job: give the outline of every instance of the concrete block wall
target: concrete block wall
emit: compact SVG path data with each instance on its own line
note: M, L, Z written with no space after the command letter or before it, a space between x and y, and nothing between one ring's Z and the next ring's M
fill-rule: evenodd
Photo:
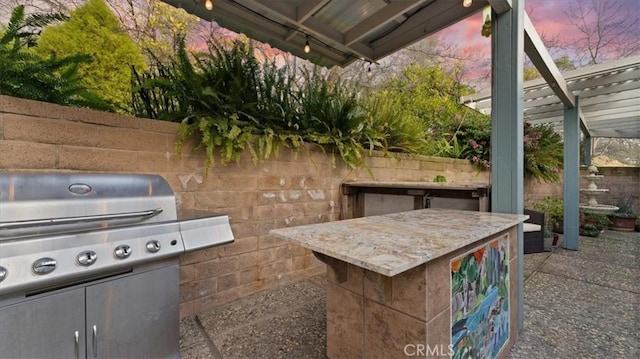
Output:
M267 234L273 228L339 220L341 200L340 186L344 181L373 178L381 180L429 181L442 174L448 181L489 182L489 173L479 171L464 160L399 155L394 159L378 155L367 159L368 168L350 169L339 160L311 145L296 154L283 148L279 156L254 166L247 153L239 164L220 165L219 160L207 174L204 169L204 158L201 153L191 151L193 144L185 144L181 158L175 151L177 124L144 119L0 96L0 171L74 171L159 174L167 180L176 194L179 209L195 208L229 215L235 239L234 243L188 254L181 257L180 278L181 316L191 315L244 296L325 272L325 266L306 249L275 239Z
M599 189L608 189L610 191L596 198L599 204L615 205L619 201L629 198L633 198L633 203L636 213L640 213L640 167L599 167L599 174L605 176L596 183ZM525 178L524 192L525 198L525 206L530 208L532 203L541 201L545 196L556 195L563 197L563 187L562 183L550 183L540 182L532 178ZM580 188L588 188L588 181L583 177L589 174L586 167L581 167L580 172ZM588 200L586 195L580 194L580 202L583 203Z
M596 183L598 188L610 190L606 193L596 198L599 204L615 205L618 201L632 198L634 207L636 213L640 214L640 167L598 167L599 175L605 176ZM589 175L585 167L581 171L580 188L587 188L589 182L583 176ZM587 197L581 194L581 202L587 202Z

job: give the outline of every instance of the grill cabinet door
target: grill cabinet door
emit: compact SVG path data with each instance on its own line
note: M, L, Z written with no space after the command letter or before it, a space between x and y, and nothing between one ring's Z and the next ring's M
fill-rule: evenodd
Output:
M84 306L85 301L84 288L79 288L42 296L4 307L0 307L0 358L68 358L85 357Z
M179 292L179 269L177 263L170 266L90 286L86 288L87 332L87 358L179 358Z

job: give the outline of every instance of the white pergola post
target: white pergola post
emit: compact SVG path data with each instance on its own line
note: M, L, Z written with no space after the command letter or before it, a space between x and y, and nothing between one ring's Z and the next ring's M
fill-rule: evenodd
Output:
M492 44L492 125L491 144L492 148L491 197L492 212L523 214L523 196L523 78L524 42L524 0L512 0L512 8L500 14L493 13ZM520 223L517 228L517 238L518 252L517 276L518 280L518 328L522 329L524 316L523 309L523 227Z

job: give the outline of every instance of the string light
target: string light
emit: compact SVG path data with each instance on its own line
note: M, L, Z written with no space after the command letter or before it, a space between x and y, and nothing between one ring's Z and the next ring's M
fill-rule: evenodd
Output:
M208 10L212 10L213 8L213 1L211 0L205 0L205 8Z
M310 46L309 40L309 36L307 34L304 47L304 51L305 53L309 53L311 49Z
M463 0L462 3L463 7L470 7L472 4L472 0Z

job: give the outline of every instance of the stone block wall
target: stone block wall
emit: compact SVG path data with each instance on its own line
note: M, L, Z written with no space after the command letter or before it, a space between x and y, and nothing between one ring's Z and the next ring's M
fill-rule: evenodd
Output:
M636 213L640 213L640 167L599 167L599 174L605 176L596 183L598 188L609 189L608 193L601 195L596 198L600 204L614 205L619 201L629 198L633 198L633 203ZM525 178L524 192L525 200L525 207L530 207L533 202L541 201L545 196L556 195L563 197L563 187L562 183L549 183L539 182L532 178ZM581 167L580 172L580 188L587 188L589 182L583 177L588 175L587 167ZM587 197L581 193L580 198L580 203L587 202Z
M640 214L640 167L599 167L599 174L604 176L600 181L596 182L598 188L609 189L607 193L596 198L600 204L616 205L618 201L632 198L635 212ZM580 188L587 188L589 182L583 177L580 178ZM581 176L589 175L585 167L581 171ZM587 202L587 196L581 195L581 202Z
M480 172L464 160L399 155L394 159L377 155L367 159L368 169L350 169L337 158L310 145L296 154L283 148L278 156L254 166L248 154L239 162L223 166L218 163L206 174L204 168L204 158L201 153L191 151L193 144L185 144L181 158L175 151L177 124L136 118L9 97L0 96L0 171L61 171L128 173L148 173L162 175L175 191L179 209L195 208L229 215L235 239L234 243L190 253L181 257L180 278L181 316L191 315L244 296L325 272L325 266L307 250L276 239L268 235L269 229L338 220L341 202L340 185L345 181L374 178L380 180L428 181L441 174L449 181L488 182L489 172Z

